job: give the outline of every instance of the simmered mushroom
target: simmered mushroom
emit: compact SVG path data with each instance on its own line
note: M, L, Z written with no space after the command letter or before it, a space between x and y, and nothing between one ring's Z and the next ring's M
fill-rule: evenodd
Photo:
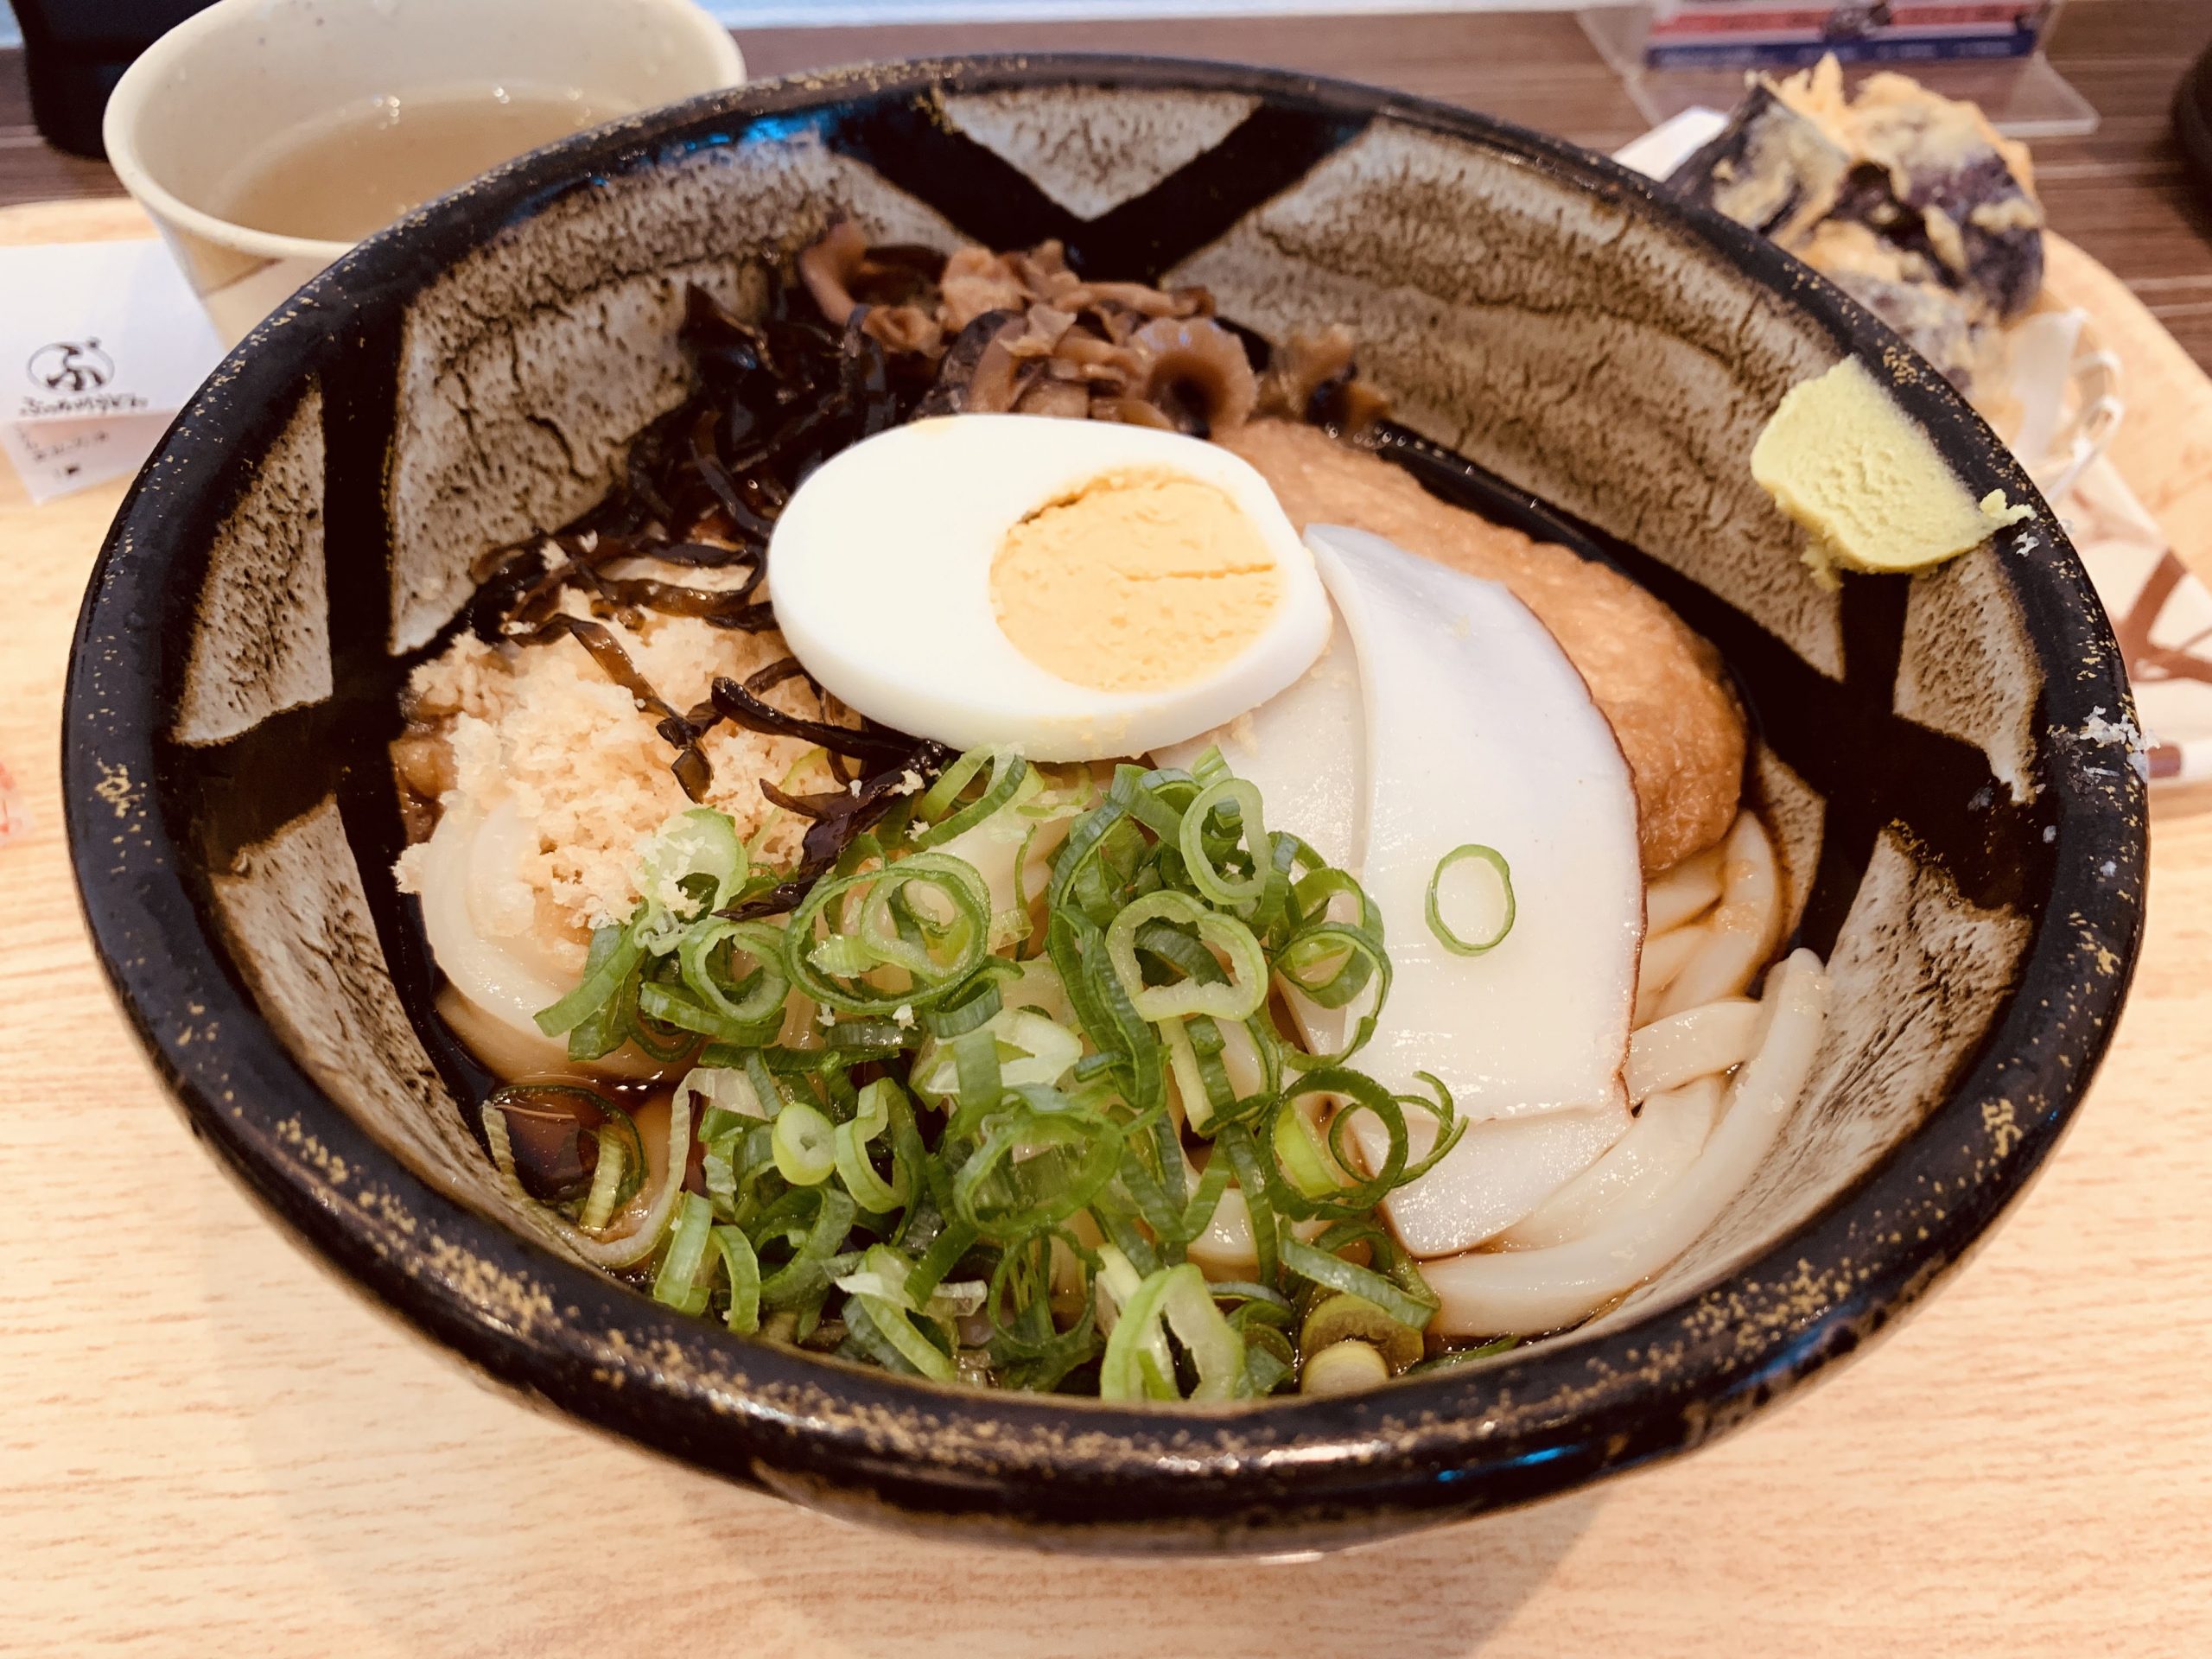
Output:
M865 233L851 220L840 220L800 254L798 260L798 272L826 321L834 326L842 327L860 303L850 290L867 258L868 245Z
M1132 343L1148 358L1148 373L1139 395L1160 409L1176 426L1202 436L1242 425L1250 416L1258 397L1258 384L1241 340L1211 320L1160 318L1138 331Z

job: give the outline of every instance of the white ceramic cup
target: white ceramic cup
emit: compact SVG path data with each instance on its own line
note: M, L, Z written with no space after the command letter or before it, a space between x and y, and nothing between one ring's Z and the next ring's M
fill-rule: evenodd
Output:
M219 0L152 45L119 79L105 112L107 156L124 187L156 223L227 345L234 343L302 283L344 252L352 244L274 234L227 221L206 207L234 179L239 162L285 133L353 104L485 84L580 91L602 110L640 110L742 82L743 60L728 32L690 0Z

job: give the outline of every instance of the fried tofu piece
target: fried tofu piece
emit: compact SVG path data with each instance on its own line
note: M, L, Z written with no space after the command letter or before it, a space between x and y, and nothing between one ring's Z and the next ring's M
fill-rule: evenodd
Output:
M1581 674L1614 730L1636 782L1643 868L1653 874L1717 842L1726 835L1738 811L1746 743L1744 716L1716 652L1653 595L1613 569L1439 500L1402 468L1338 442L1317 428L1265 419L1216 435L1266 477L1294 524L1340 523L1387 537L1410 550L1507 587L1548 626Z

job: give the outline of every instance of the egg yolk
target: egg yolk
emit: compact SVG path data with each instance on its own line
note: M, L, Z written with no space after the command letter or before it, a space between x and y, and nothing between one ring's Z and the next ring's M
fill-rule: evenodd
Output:
M1155 473L1104 475L1031 514L1008 531L991 564L991 590L998 625L1023 656L1062 679L1103 692L1155 690L1194 681L1238 656L1262 634L1285 596L1282 577L1262 536L1227 493L1211 483L1184 476Z

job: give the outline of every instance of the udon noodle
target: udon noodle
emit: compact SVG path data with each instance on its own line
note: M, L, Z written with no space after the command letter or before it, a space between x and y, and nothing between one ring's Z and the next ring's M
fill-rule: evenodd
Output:
M1624 1077L1635 1120L1612 1147L1482 1249L1422 1268L1443 1299L1435 1329L1450 1337L1538 1336L1573 1325L1649 1278L1713 1223L1753 1174L1803 1089L1825 1016L1827 988L1821 963L1809 951L1796 950L1770 972L1761 1001L1744 995L1764 969L1783 928L1783 896L1771 843L1756 813L1744 810L1723 844L1665 873L1646 887L1645 969ZM1249 1213L1232 1190L1192 1254L1214 1270L1246 1269L1257 1261Z

